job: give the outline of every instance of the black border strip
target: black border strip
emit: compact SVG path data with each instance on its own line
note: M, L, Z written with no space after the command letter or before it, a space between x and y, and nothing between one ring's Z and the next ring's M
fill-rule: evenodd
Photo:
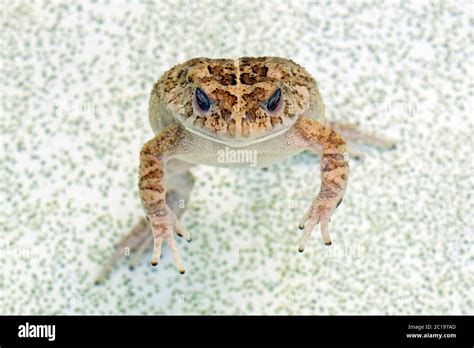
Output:
M397 345L401 344L430 346L439 345L472 347L474 342L474 321L472 316L53 316L0 316L0 344L1 348L17 345L51 346L61 344L129 344L135 346L146 344L161 346L165 344L186 344L191 345L232 343L265 345L278 343L293 346L305 343L313 346L317 344L336 344L351 345L382 344ZM55 324L55 340L51 342L44 338L18 338L19 326L27 323L40 325ZM456 338L406 338L411 333L432 334L436 333L447 334L455 333ZM409 325L412 325L418 329L409 329Z

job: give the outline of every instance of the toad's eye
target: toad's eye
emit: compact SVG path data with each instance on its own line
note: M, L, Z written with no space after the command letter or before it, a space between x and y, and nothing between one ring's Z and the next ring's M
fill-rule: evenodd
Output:
M195 95L195 97L197 104L202 111L207 112L209 109L211 105L211 103L209 99L205 93L200 88L196 88Z
M281 100L281 89L277 89L273 95L268 99L266 106L267 110L271 112L275 111L280 104Z

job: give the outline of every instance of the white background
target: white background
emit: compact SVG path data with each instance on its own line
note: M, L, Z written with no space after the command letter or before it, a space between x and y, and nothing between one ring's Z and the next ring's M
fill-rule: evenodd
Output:
M472 83L473 51L472 37L472 4L460 1L367 1L291 1L196 1L87 3L6 2L2 4L2 100L0 152L1 313L30 314L80 313L293 314L444 314L473 313L473 276ZM93 286L93 278L113 250L113 245L143 215L137 192L138 153L142 144L153 136L147 120L148 95L155 80L170 66L196 56L233 57L271 55L290 58L307 68L317 78L327 109L327 118L358 124L361 128L397 140L397 150L386 151L364 146L364 161L351 161L351 175L347 194L331 221L332 248L324 247L317 229L303 254L297 253L298 221L319 188L319 162L315 156L305 153L264 171L257 169L236 170L201 167L192 170L197 182L182 223L193 234L193 243L178 242L187 271L184 277L177 272L166 247L159 268L149 267L149 254L132 273L123 261L102 286Z

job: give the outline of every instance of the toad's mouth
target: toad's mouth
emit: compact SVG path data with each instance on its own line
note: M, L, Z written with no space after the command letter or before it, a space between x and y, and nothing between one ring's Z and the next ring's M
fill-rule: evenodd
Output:
M203 128L197 127L195 125L185 124L182 125L190 132L208 140L219 143L224 144L231 147L242 147L249 146L253 144L263 142L273 138L286 132L294 124L292 123L281 127L275 128L271 131L260 134L260 136L250 137L233 137L225 133L220 134L218 135L215 133L210 132Z

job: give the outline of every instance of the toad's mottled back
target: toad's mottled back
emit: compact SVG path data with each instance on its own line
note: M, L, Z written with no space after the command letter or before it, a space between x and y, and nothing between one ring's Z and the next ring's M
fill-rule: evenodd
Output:
M191 132L214 141L235 146L243 146L266 140L287 130L302 116L320 121L324 121L324 107L315 81L304 68L290 60L276 57L260 57L258 58L222 59L196 58L175 66L166 72L154 86L150 100L150 121L156 134L171 124L178 122Z

